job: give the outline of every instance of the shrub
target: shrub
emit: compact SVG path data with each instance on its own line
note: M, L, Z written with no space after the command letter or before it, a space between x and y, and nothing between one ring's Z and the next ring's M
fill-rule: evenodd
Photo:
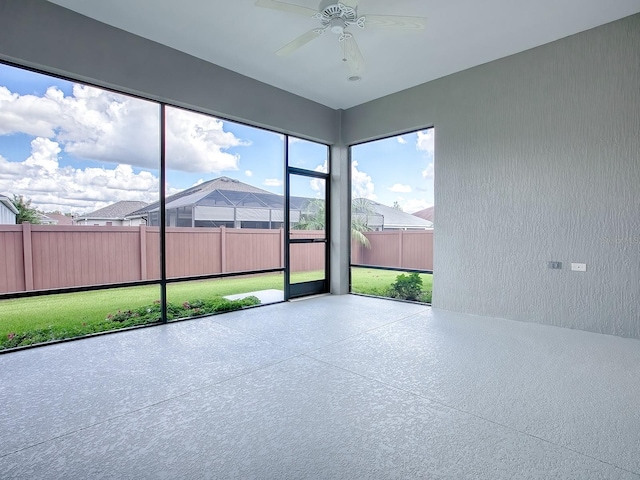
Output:
M408 300L418 301L423 293L422 290L422 280L418 273L412 273L408 275L401 274L396 277L396 281L390 285L387 293L389 297Z
M171 303L167 303L167 319L171 320L211 314L236 310L249 306L257 305L261 302L256 296L250 296L237 300L230 300L220 297L208 300L202 300L186 301L180 304ZM132 324L136 325L160 321L161 315L161 309L158 302L154 302L154 304L147 306L125 311L118 310L118 312L108 315L106 319L113 322Z

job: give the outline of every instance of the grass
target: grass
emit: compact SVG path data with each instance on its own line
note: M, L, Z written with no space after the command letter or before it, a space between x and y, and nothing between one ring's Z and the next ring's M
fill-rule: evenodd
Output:
M72 293L0 300L0 349L85 335L99 332L123 328L150 322L130 318L117 322L107 319L109 314L152 306L160 297L159 285L151 285ZM283 274L272 274L168 284L166 297L170 303L177 305L198 300L211 301L227 295L270 289L283 290ZM357 293L385 296L386 290L400 272L361 268L352 268L352 290ZM301 282L318 278L318 271L292 274L292 281ZM431 291L432 275L422 275L424 291ZM221 306L221 311L229 307Z
M351 269L352 277L351 284L352 292L378 296L387 296L387 290L392 283L396 281L396 277L404 272L399 271L371 269L365 268L354 267ZM423 290L426 294L426 299L427 303L431 303L431 295L433 284L433 274L419 274L423 284Z

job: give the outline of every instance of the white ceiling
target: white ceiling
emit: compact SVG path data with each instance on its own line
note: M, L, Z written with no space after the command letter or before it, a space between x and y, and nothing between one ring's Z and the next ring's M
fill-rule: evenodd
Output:
M328 33L317 38L288 56L278 56L273 53L298 36L316 27L319 21L292 13L256 7L253 0L49 0L85 15L331 107L344 109L462 70L543 44L640 12L640 0L359 0L358 14L400 15L425 17L427 21L425 30L414 32L368 28L353 31L366 62L366 67L359 82L348 82L349 73L335 35ZM320 0L287 0L287 2L317 9Z

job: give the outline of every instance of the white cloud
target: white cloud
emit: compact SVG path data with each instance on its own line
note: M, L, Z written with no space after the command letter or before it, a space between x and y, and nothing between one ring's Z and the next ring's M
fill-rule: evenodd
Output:
M398 136L397 139L398 143L402 144L406 144L407 142L405 138L401 136Z
M269 179L269 178L264 180L263 185L273 187L279 187L283 185L283 181L278 179Z
M179 109L169 108L167 112L167 167L176 170L196 172L217 173L229 170L238 170L240 155L232 154L222 151L232 147L249 145L250 144L239 139L232 133L223 131L223 122L215 118Z
M352 198L366 198L370 200L376 200L377 196L374 192L374 184L370 176L364 172L357 170L358 162L353 160L351 172L352 184Z
M57 101L50 96L58 89L49 89L44 97L29 95L22 96L11 92L4 86L0 86L0 135L5 135L20 132L35 136L54 137L54 129L61 116L61 110Z
M398 201L403 210L408 213L414 213L429 207L433 205L432 204L422 199L418 199L412 198L414 199L405 199Z
M433 159L435 146L434 137L434 129L431 128L425 131L418 131L417 134L416 150L425 152L428 163L426 167L422 172L422 176L427 179L434 179L434 166Z
M247 170L246 169L245 174L247 177L251 177L253 176L253 172L251 170Z
M391 191L397 193L408 193L412 192L412 188L408 185L404 185L397 183L391 187L387 188Z
M289 145L300 142L303 142L304 140L293 136L289 136ZM284 143L285 137L285 135L283 134L278 134L278 136Z
M435 164L431 163L427 165L426 169L422 171L423 178L432 179L434 178L434 165Z
M5 87L0 87L0 135L23 133L56 141L63 152L82 158L117 164L124 163L139 167L157 169L159 162L159 108L157 104L91 87L75 84L72 95L66 96L56 87L50 87L42 97L12 93ZM215 118L175 108L167 108L167 157L168 167L175 170L209 173L238 169L239 156L224 151L230 148L250 144L225 131L223 122Z
M310 180L310 185L312 189L320 194L320 193L324 192L324 188L325 184L323 180L314 178ZM328 162L326 159L323 164L316 167L314 171L318 172L327 173L328 171Z
M0 155L0 191L10 194L25 195L36 208L47 211L60 210L64 212L85 212L92 211L119 200L134 200L150 202L158 200L159 179L149 171L135 172L130 165L121 164L113 169L99 168L74 168L70 166L61 167L57 158L61 148L57 143L45 138L37 137L31 143L31 154L24 162L10 162Z
M424 131L418 131L417 136L416 149L424 152L429 156L433 158L435 145L434 144L434 128L429 129Z

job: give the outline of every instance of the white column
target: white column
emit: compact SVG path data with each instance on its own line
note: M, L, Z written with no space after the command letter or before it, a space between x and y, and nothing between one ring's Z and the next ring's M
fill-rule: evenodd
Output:
M345 145L338 144L331 146L330 204L331 212L330 253L331 257L330 266L330 293L335 294L345 294L349 292L350 237L350 192L349 171L350 167L349 150Z

